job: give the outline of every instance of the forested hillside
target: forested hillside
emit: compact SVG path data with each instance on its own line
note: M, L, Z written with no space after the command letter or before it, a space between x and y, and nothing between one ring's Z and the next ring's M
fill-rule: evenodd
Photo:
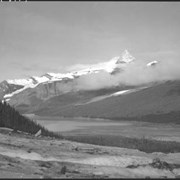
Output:
M41 129L42 133L42 135L54 137L60 137L60 135L54 133L49 131L40 125L36 123L36 122L21 115L21 114L8 104L6 102L2 103L0 101L0 127L5 127L14 129L15 131L19 130L20 131L26 132L31 134L35 134L36 133Z

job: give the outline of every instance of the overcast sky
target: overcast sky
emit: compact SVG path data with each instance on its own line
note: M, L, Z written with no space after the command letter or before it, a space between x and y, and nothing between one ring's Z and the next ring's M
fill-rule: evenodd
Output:
M31 2L11 3L4 2L0 4L0 81L7 79L22 78L34 75L41 75L47 72L64 72L76 64L93 64L103 61L107 61L115 56L119 56L124 49L128 49L130 53L137 58L145 61L154 60L159 60L179 58L180 46L180 2L102 2L97 2Z

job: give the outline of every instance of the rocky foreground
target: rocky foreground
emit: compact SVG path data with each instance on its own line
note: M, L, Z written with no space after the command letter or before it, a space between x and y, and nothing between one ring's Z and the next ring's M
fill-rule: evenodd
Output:
M9 129L0 129L0 178L180 178L180 153L171 153L167 154L161 153L147 153L136 150L123 148L100 146L80 143L63 140L59 140L46 137L35 137L31 135L16 132L15 134Z

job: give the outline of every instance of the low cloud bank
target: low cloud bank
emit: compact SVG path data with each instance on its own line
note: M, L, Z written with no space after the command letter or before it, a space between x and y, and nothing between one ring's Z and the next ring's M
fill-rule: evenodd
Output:
M85 75L77 79L76 84L78 89L87 90L92 90L111 87L114 86L121 84L128 85L139 85L156 81L169 80L176 80L180 79L180 64L179 59L175 59L177 60L167 60L161 61L155 66L147 67L143 62L137 61L133 63L128 64L126 67L122 68L124 70L119 73L112 75L107 72L103 71L102 72Z

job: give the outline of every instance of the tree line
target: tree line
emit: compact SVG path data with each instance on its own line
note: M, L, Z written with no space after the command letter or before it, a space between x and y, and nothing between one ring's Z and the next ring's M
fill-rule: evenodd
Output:
M34 134L38 132L41 128L41 134L45 136L55 137L59 138L62 137L58 134L47 130L47 129L40 125L36 122L35 121L28 118L22 115L7 103L5 102L0 102L0 127L4 127L13 129L15 131L19 130L20 131L26 132L30 134Z

